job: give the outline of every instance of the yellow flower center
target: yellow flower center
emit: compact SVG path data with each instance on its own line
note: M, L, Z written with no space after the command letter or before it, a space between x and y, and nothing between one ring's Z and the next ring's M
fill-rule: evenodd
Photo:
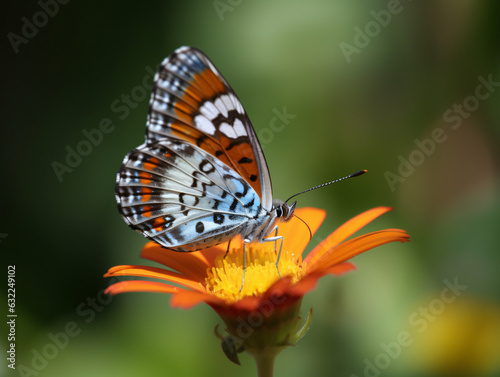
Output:
M259 296L266 292L268 288L280 278L276 266L276 261L280 245L278 240L275 251L275 246L274 242L266 242L262 244L256 243L246 245L246 266L243 287L241 288L243 280L243 246L231 249L225 257L223 255L216 258L214 266L207 272L206 285L206 291L223 299L228 303L232 303L246 296ZM282 250L278 266L281 277L291 276L293 284L302 278L302 258L300 253L296 254L287 250Z

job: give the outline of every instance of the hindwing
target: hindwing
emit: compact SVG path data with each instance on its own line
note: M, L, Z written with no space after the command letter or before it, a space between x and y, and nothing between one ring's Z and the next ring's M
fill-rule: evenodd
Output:
M216 245L241 232L244 223L258 215L261 210L260 198L250 185L228 166L207 152L183 140L170 136L165 136L162 140L137 148L127 155L118 174L116 196L120 211L128 225L164 246L181 251L192 251Z

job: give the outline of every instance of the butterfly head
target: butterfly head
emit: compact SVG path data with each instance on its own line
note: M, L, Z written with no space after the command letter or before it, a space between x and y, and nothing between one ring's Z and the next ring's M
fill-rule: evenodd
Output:
M273 207L275 212L276 218L280 219L281 222L288 222L291 218L292 217L297 203L296 201L291 204L288 204L288 203L275 200L273 204Z

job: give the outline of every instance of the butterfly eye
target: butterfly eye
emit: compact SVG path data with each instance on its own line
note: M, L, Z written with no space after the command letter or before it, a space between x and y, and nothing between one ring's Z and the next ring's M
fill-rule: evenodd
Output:
M276 208L276 215L278 218L282 217L283 213L282 207L280 206Z

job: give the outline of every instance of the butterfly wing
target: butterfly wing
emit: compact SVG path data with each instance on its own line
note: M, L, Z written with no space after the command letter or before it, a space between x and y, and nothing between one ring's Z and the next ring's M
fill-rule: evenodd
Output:
M117 178L116 196L120 212L129 226L165 247L181 251L193 251L216 245L242 232L249 219L255 218L261 210L260 200L257 194L249 184L232 169L210 154L187 141L166 134L162 140L141 146L131 152L126 156Z
M225 79L203 52L192 47L181 47L164 60L155 79L148 117L146 143L153 143L170 135L185 140L202 149L231 168L250 185L260 198L263 208L269 211L272 207L272 190L270 177L265 158L252 125L246 113L236 95Z

